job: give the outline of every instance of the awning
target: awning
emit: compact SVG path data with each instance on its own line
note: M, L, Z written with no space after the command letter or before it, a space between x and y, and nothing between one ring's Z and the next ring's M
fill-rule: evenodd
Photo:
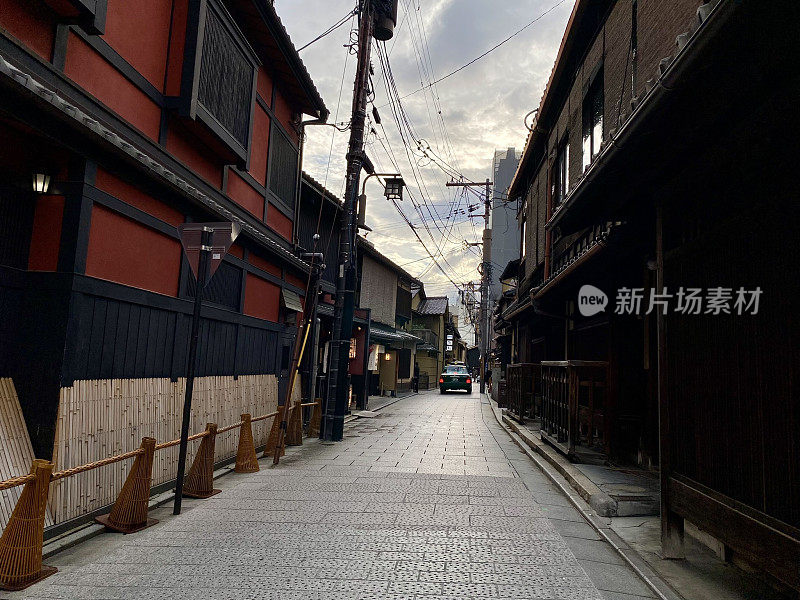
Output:
M299 296L294 292L285 288L282 288L282 302L285 308L292 311L298 312L302 312L303 310L302 304Z
M505 267L499 278L500 281L511 279L518 276L518 272L520 263L520 259L514 259L509 261Z
M373 322L370 326L370 335L371 339L379 340L387 342L402 343L406 342L411 343L422 342L421 338L418 337L404 331L377 324Z

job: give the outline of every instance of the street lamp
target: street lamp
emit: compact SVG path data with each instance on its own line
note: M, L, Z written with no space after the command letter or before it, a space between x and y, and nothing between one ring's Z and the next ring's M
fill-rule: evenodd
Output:
M403 189L405 185L404 180L400 177L390 177L385 180L385 197L389 200L402 200Z
M33 192L40 194L46 194L49 189L51 177L47 171L43 169L40 169L36 172L32 176Z
M369 178L374 176L386 178L384 188L385 186L384 194L388 201L402 200L402 191L405 184L399 173L371 173L363 180L361 194L358 199L358 213L357 228L372 231L365 223L366 209L366 202L367 198L365 192L366 183Z

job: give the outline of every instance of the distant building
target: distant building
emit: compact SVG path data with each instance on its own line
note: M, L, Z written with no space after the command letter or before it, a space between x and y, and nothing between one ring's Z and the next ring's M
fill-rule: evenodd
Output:
M502 291L499 276L508 262L519 257L520 233L517 218L517 201L509 202L507 192L516 171L519 159L515 147L504 150L495 151L493 162L493 180L494 184L490 225L492 232L492 259L493 267L490 282L490 296L493 305L501 295Z

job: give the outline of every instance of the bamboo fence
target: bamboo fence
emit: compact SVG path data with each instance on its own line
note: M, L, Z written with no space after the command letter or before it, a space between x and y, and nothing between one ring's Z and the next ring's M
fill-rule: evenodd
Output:
M28 473L31 463L35 458L15 388L11 378L0 378L0 441L0 481ZM0 530L4 529L21 493L23 488L21 486L0 491ZM45 526L52 525L53 520L49 510L45 516Z
M161 442L179 437L186 379L140 379L75 381L72 387L61 389L53 459L57 471L138 449L142 437L152 437ZM216 376L195 379L190 432L203 432L207 423L214 422L222 426L239 421L242 413L257 415L269 413L278 408L278 385L274 375L251 375L238 377ZM50 495L50 508L55 523L66 521L113 503L120 491L129 471L132 458L53 482ZM178 445L155 452L152 486L174 479L177 467ZM236 430L220 433L216 440L216 461L236 456L238 441ZM272 421L268 419L253 424L253 435L256 446L265 444ZM190 443L187 464L191 464L199 443ZM27 465L13 471L9 476L26 472ZM299 400L300 385L296 385L293 401Z

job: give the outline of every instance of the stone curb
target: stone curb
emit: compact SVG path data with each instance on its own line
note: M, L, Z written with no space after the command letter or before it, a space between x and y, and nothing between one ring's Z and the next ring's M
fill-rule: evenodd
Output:
M554 469L560 473L584 500L596 511L599 516L608 517L618 516L618 503L604 492L577 468L554 449L532 435L513 421L504 413L500 424L504 424L513 431L535 452L547 461Z
M675 590L647 563L645 559L632 548L596 514L592 508L586 505L586 501L566 480L545 458L527 444L529 442L505 424L507 419L500 408L486 395L482 393L481 398L486 398L498 423L514 442L537 466L545 475L566 497L575 509L579 511L587 522L633 570L652 591L659 600L686 600Z

